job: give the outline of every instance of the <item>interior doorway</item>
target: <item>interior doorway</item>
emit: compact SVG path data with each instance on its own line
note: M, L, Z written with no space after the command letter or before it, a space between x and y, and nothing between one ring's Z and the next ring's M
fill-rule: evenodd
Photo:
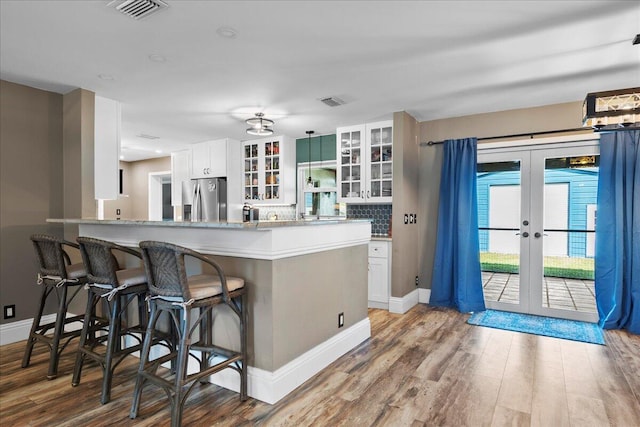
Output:
M171 171L162 171L149 173L148 195L148 216L149 220L153 221L174 220L174 210L171 204Z
M478 212L481 259L485 303L488 308L594 322L597 318L593 280L597 185L599 158L598 140L552 142L557 139L544 140L542 144L501 146L493 144L478 148Z

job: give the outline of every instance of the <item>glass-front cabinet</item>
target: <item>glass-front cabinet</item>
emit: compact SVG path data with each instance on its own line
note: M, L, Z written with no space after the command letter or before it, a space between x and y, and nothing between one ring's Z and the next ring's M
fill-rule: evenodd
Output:
M365 129L364 125L347 127L337 129L337 157L339 160L339 165L337 171L339 186L339 199L345 202L355 202L362 201L365 196L364 171L362 163L362 152L364 140Z
M393 164L393 130L392 121L384 121L369 124L337 128L337 151L339 162L338 170L339 194L339 200L348 203L387 203L392 202Z
M286 175L295 173L295 165L290 161L291 153L286 157L283 156L287 150L285 137L275 137L257 140L243 142L243 202L255 204L267 204L286 203L290 202L290 193L295 197L295 184L292 179L289 185L293 185L293 192L283 187Z
M367 154L368 158L367 177L367 197L369 201L392 202L393 166L392 168L393 149L392 138L393 140L392 122L380 122L367 125Z

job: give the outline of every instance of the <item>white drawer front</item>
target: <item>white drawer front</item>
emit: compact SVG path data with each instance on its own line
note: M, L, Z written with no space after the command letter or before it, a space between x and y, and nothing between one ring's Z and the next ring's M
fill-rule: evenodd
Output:
M369 242L369 257L373 257L386 258L388 257L388 242L374 241Z

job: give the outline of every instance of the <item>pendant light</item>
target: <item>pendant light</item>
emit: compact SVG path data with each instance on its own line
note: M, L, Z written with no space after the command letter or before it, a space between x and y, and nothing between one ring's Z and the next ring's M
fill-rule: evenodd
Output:
M310 130L305 132L308 136L308 173L307 186L309 187L313 187L313 183L311 175L311 135L315 133L314 132L313 130Z
M244 121L250 127L245 130L248 134L260 136L271 135L273 134L273 129L270 128L275 124L272 120L265 118L263 113L255 113L255 117L250 118Z

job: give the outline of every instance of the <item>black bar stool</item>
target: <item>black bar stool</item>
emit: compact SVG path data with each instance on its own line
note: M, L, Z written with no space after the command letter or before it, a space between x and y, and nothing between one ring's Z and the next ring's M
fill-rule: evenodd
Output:
M83 365L86 358L96 361L103 369L103 379L100 403L104 404L110 401L112 377L115 369L126 356L141 349L148 318L146 306L147 282L143 267L123 269L119 265L116 255L128 254L141 258L140 253L132 249L107 241L85 237L78 237L77 239L87 272L87 284L88 294L84 325L81 335L72 380L72 386L77 386L80 382ZM108 323L96 322L93 314L100 302L104 302L108 308ZM129 325L128 307L137 299L138 324Z
M57 377L57 373L60 354L72 339L80 335L80 328L65 331L65 326L75 322L82 322L84 315L67 317L67 312L69 305L79 292L86 281L86 273L82 263L72 263L66 249L72 248L79 249L77 244L49 235L36 234L29 237L33 243L39 263L39 270L37 283L41 285L42 289L39 307L31 328L21 366L25 368L29 366L33 347L36 342L44 342L50 349L50 358L47 379L53 379ZM47 300L55 295L57 302L56 322L41 324L43 313ZM52 329L53 333L49 334Z
M176 427L181 425L183 406L195 382L227 368L231 368L240 374L240 397L243 402L247 397L247 294L243 279L227 276L216 262L195 251L169 243L146 241L140 243L145 269L147 273L150 297L150 318L141 357L130 415L134 419L138 412L142 391L146 381L161 387L168 395L171 406L171 426ZM214 346L212 336L214 307L225 304L238 319L240 339L240 351ZM168 313L178 335L177 350L150 361L149 354L157 320L162 312ZM202 274L187 276L184 257L191 257L213 268L215 274ZM187 372L189 356L195 358L199 364L199 371L191 374ZM158 368L167 361L175 361L175 370L167 371ZM200 310L198 316L192 320L192 311L195 307Z

